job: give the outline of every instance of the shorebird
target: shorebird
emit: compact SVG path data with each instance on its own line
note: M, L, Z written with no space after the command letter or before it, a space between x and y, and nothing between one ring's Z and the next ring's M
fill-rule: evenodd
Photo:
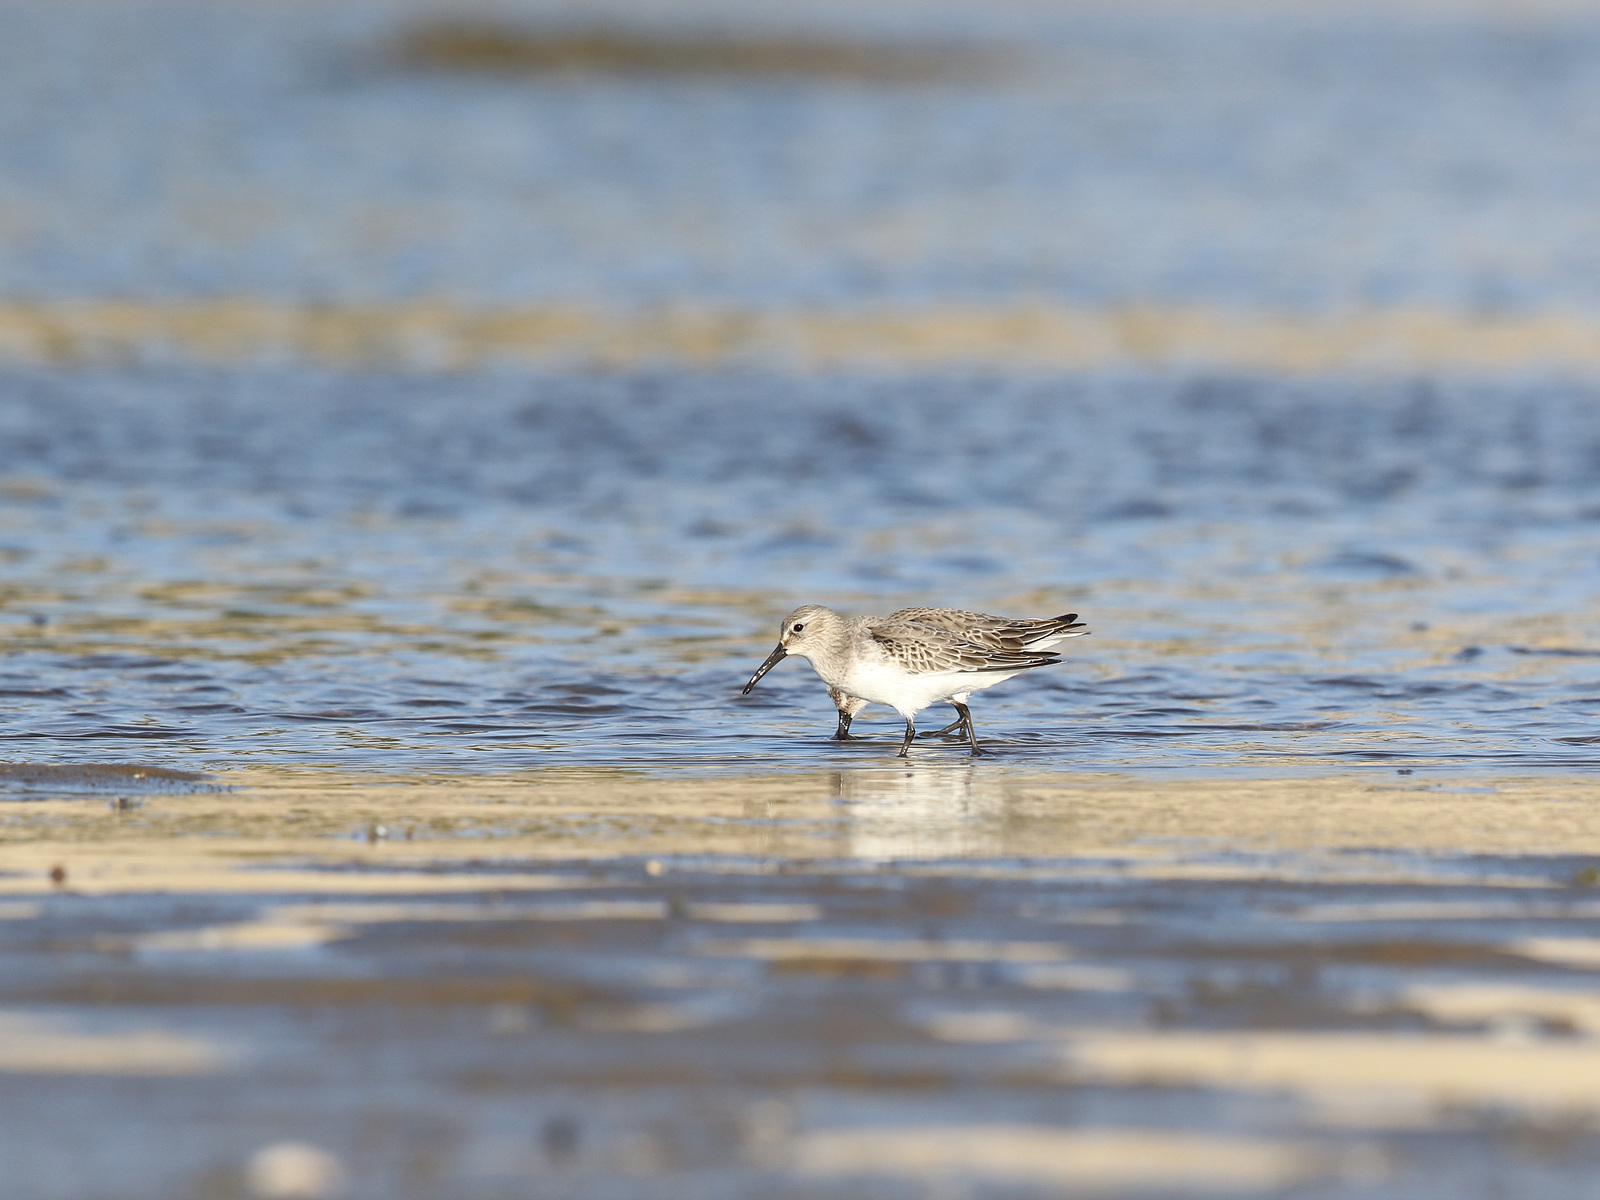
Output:
M915 735L914 715L934 702L947 701L957 710L958 720L940 733L958 729L965 733L973 755L981 754L966 701L972 692L1000 683L1021 672L1061 661L1049 648L1064 639L1088 633L1073 613L1045 619L1015 619L949 609L923 608L902 609L886 617L846 618L821 605L805 605L788 615L781 626L779 643L743 689L745 695L776 664L789 655L806 658L827 687L839 713L838 740L848 739L849 721L868 702L893 706L906 721L906 733L898 756L906 758Z
M1013 618L958 609L930 607L910 607L888 614L887 621L905 621L934 626L969 640L994 645L996 649L1043 651L1070 637L1082 636L1090 632L1076 624L1077 614L1066 614L1053 618ZM849 733L852 720L869 702L829 684L826 691L836 708L839 720L833 740L860 740ZM958 719L942 729L920 735L924 737L939 737L957 731L964 733L971 714L964 715L965 695L951 699L958 712Z

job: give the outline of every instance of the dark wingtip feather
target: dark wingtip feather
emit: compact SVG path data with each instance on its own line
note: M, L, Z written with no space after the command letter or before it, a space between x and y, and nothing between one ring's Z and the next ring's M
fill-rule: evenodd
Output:
M978 672L1016 671L1057 664L1063 661L1059 656L1053 653L1018 653L1012 661L994 663L974 669Z

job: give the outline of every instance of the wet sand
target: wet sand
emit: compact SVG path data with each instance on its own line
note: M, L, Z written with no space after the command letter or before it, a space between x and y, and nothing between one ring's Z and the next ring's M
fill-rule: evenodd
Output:
M590 769L390 776L325 770L247 770L168 781L155 771L145 780L68 766L54 768L60 778L83 780L63 795L58 783L0 764L0 778L25 780L5 814L6 842L0 846L1 891L48 891L44 860L67 864L76 890L116 893L148 862L154 889L175 886L190 871L241 870L265 856L305 856L320 863L375 867L431 862L480 840L465 856L484 862L706 854L781 860L909 858L1106 860L1130 871L1224 872L1228 857L1287 855L1291 871L1306 872L1326 854L1328 865L1393 858L1403 875L1434 858L1600 856L1600 813L1593 807L1598 783L1588 776L1451 776L1436 770L1274 780L1042 773L969 760L952 742L919 742L917 757L903 763L889 756L894 738L884 734L876 765L758 775L729 771Z
M27 1080L28 1104L0 1131L0 1152L21 1195L46 1194L81 1140L68 1113L96 1111L105 1157L71 1167L81 1196L247 1195L264 1146L305 1142L332 1156L354 1195L785 1196L1148 1194L1444 1197L1493 1182L1519 1195L1565 1195L1595 1168L1599 1110L1600 824L1592 779L1380 776L1242 781L1047 774L931 759L911 763L780 775L599 770L376 778L330 771L237 771L177 795L87 771L71 794L37 782L7 810L0 856L0 1075Z
M263 365L290 362L339 369L453 371L514 367L550 370L730 369L810 372L1003 369L1018 374L1138 369L1264 372L1290 376L1342 372L1373 375L1436 370L1512 377L1522 373L1587 374L1600 367L1600 319L1577 312L1473 313L1438 307L1362 307L1331 314L1193 305L1073 306L1036 302L989 305L841 306L830 309L717 307L700 304L653 306L632 312L573 305L498 308L465 306L447 299L388 305L282 305L234 297L187 303L75 302L0 304L0 359L9 365L85 368L127 367L132 364Z

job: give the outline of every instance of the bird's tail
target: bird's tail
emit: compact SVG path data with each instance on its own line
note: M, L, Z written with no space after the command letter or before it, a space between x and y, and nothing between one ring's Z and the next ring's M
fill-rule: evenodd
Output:
M1086 635L1091 632L1084 623L1078 621L1078 613L1067 613L1055 617L1030 620L1020 620L995 632L996 636L1017 642L1020 648L1033 652L1044 651L1066 639Z

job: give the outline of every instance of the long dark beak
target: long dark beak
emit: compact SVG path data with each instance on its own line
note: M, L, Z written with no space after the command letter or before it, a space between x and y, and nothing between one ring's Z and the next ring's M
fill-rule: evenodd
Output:
M778 663L787 656L787 649L780 643L761 665L743 689L741 695L748 695L760 679Z

